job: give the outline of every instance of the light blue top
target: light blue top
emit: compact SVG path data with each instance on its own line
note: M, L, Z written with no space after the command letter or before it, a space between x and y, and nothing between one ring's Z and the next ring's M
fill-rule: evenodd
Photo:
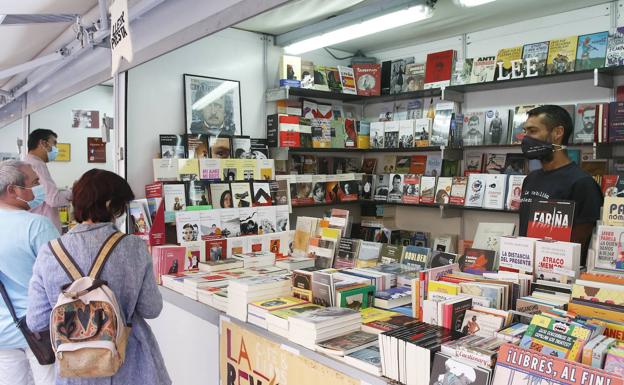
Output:
M23 317L26 313L28 302L28 287L36 257L40 248L51 240L60 237L57 229L46 217L23 210L9 210L0 208L0 280L4 285L18 317ZM16 327L5 303L0 296L0 349L27 348L27 344L19 329Z
M167 385L171 384L159 347L151 330L145 319L156 318L162 310L163 302L154 277L151 257L144 241L137 236L129 235L122 239L114 249L102 271L101 279L105 281L116 296L122 312L133 326L128 340L124 364L113 377L87 378L56 378L56 385L126 385L130 384ZM33 277L30 284L27 324L33 331L40 331L49 327L50 313L60 293L60 288L71 281L50 251L49 247L45 247L40 250L33 271ZM62 243L83 273L88 273L100 248L107 238L116 230L110 222L97 224L80 224L61 237Z

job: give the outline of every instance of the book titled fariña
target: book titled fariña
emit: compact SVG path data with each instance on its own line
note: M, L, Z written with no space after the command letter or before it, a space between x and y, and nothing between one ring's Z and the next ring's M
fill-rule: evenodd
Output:
M529 207L529 221L527 231L527 236L535 238L548 238L566 242L570 242L573 223L575 203L574 201L565 201L543 200L532 202Z

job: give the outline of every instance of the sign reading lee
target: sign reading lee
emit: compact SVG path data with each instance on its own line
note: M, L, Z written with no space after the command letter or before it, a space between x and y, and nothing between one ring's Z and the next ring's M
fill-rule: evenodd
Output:
M360 385L361 381L352 378L293 352L283 349L281 345L258 335L245 328L222 317L221 322L220 347L220 373L221 385L319 385Z
M111 30L110 35L112 58L112 67L111 74L114 75L118 70L120 61L123 56L128 62L132 62L133 54L129 24L127 0L115 0L110 8L111 18Z

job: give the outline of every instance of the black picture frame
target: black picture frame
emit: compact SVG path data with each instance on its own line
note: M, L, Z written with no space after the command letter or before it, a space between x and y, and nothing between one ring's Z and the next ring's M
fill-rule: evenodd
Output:
M184 97L185 107L185 124L186 132L192 134L208 134L214 136L229 136L242 135L242 115L240 81L189 74L183 74ZM210 97L213 92L217 93Z

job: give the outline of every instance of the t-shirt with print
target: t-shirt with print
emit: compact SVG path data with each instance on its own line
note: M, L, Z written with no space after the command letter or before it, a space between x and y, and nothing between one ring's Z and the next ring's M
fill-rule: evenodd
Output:
M603 196L600 188L593 178L579 167L574 161L557 169L546 171L542 169L531 172L525 179L523 184L519 216L519 236L526 236L529 219L529 209L531 202L539 200L569 200L575 202L574 215L574 224L595 223L600 217L600 212L603 202Z

